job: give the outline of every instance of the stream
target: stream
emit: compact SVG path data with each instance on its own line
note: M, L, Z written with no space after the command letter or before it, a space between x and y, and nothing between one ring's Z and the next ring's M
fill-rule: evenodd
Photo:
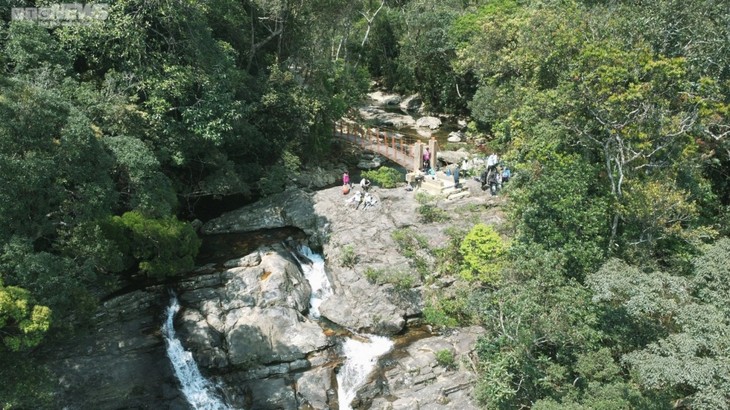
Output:
M177 337L173 324L174 318L180 307L177 296L171 292L170 304L166 311L166 319L162 327L162 331L165 341L167 354L173 367L176 376L180 383L182 393L193 408L201 410L225 410L230 409L218 395L213 384L202 376L194 360L191 352L186 351Z
M166 311L166 318L162 327L168 355L183 394L191 407L197 410L219 410L230 409L218 392L218 388L201 374L191 352L186 351L177 337L173 324L175 316L180 308L177 296L171 292L170 303ZM359 335L352 332L350 336L342 337L341 349L344 360L337 374L339 410L352 410L351 404L360 388L365 385L378 363L378 359L393 348L394 342L386 337L374 335ZM320 317L319 307L325 299L334 293L325 269L325 261L322 255L314 252L306 245L300 245L290 253L298 262L312 290L310 300L309 315L311 319L319 321Z
M345 339L342 343L342 353L345 359L344 363L339 370L337 375L339 410L353 410L350 405L357 395L357 390L366 383L368 378L375 368L379 357L389 352L394 344L389 338L375 335L356 335ZM297 250L299 254L309 261L304 261L300 256L293 254L299 261L306 278L310 284L312 291L310 301L310 316L314 319L320 318L319 306L333 291L325 269L325 262L323 257L301 244Z

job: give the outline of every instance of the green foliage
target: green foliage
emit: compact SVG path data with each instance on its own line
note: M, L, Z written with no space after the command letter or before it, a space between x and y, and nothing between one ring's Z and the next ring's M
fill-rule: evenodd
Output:
M459 274L466 280L472 282L478 282L487 285L498 285L501 278L501 272L503 264L503 258L506 252L506 246L495 230L490 226L482 224L476 224L464 238L460 246L460 253L463 259L463 267Z
M353 245L348 244L342 247L342 253L340 257L340 265L345 267L352 268L356 265L358 261L358 257L355 252Z
M385 284L392 284L396 290L402 292L409 290L416 284L417 280L412 274L404 270L399 270L399 269L387 271L382 269L367 268L364 273L365 277L370 283L382 285Z
M480 312L480 318L486 331L485 335L478 343L477 348L480 364L480 379L475 393L480 401L488 408L516 408L534 402L536 398L560 397L574 389L575 355L597 348L602 335L594 329L598 321L597 309L592 305L589 292L570 282L554 284L542 277L539 272L533 272L530 280L516 280L512 277L505 278L501 288L484 294L474 309Z
M139 211L147 215L160 216L169 215L177 203L175 193L169 180L161 171L160 164L154 154L144 142L135 138L122 136L113 138L105 138L104 142L114 157L115 163L115 173L120 191L124 193L125 208Z
M51 310L46 306L39 305L32 302L29 291L21 288L12 286L4 286L0 279L0 333L2 337L3 346L11 351L17 351L34 347L40 343L50 326L51 320Z
M424 320L431 325L441 328L452 328L472 324L477 320L476 309L478 309L478 304L474 297L473 290L468 284L462 283L457 283L450 288L434 292L428 292L426 296L426 302L423 311Z
M375 269L369 267L365 269L364 275L368 282L372 283L373 284L382 283L385 273L383 270Z
M4 272L3 282L7 285L17 286L29 291L36 303L50 308L55 318L52 324L56 329L63 328L72 329L78 324L70 318L82 321L88 318L95 308L96 302L91 290L96 280L96 272L89 266L79 265L72 257L59 255L46 251L36 251L31 240L15 237L0 250L0 271Z
M434 250L434 254L436 257L436 275L455 275L459 273L461 265L463 264L463 258L460 251L461 243L467 232L463 230L451 227L446 230L446 232L448 239L445 246Z
M409 228L404 228L393 231L391 235L395 242L401 254L410 260L410 264L416 269L421 279L425 279L432 276L433 272L432 265L432 253L429 247L427 238L415 232Z
M455 357L453 351L449 349L442 349L435 353L437 364L448 369L452 369L456 367Z
M362 177L371 180L374 184L384 188L394 188L403 181L403 176L397 170L384 166L382 166L376 170L366 171L362 172Z
M156 279L162 279L168 276L173 276L189 270L194 266L194 259L199 249L201 242L192 227L173 216L157 219L147 217L136 211L132 211L112 218L109 228L113 239L117 241L119 247L126 250L126 254L130 255L139 269L147 275Z
M436 198L424 192L418 192L415 197L416 201L420 204L416 211L419 213L419 218L422 223L432 223L437 222L439 223L448 221L450 218L449 214L444 210L438 207L434 202Z
M56 379L43 361L27 353L16 352L12 354L0 354L0 378L4 381L0 386L0 408L4 409L39 408L52 408L58 404L54 395L54 386Z
M409 272L405 270L396 270L391 272L386 276L385 281L390 284L394 285L395 289L402 292L409 290L414 287L417 282L416 277Z
M419 216L420 221L424 223L445 222L449 220L450 218L449 214L444 210L433 204L421 204L417 209Z
M656 329L648 338L651 342L647 344L642 344L624 355L623 361L630 366L638 382L645 388L669 395L675 400L687 403L694 408L710 409L726 407L729 403L727 393L730 386L724 375L727 370L727 333L729 329L727 305L730 295L715 278L728 276L727 264L718 261L727 261L730 256L730 240L721 239L693 261L694 267L692 277L676 276L660 272L647 272L619 261L610 261L597 273L588 277L590 286L595 292L594 300L614 308L618 306L625 310L632 320L643 320L653 324Z

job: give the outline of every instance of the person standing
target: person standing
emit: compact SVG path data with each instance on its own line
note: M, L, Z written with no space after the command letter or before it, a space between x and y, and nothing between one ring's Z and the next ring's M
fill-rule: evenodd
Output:
M496 153L493 153L488 157L487 162L487 168L490 169L495 168L499 161L498 156L497 157Z
M342 178L343 182L342 191L344 195L345 195L349 194L350 188L350 181L349 174L347 170L345 170Z
M430 159L431 155L430 150L427 146L423 154L423 169L427 171L430 167Z

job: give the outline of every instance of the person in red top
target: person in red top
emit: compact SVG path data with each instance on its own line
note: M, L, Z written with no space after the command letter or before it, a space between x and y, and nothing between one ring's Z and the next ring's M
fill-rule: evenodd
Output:
M430 151L428 147L426 147L425 151L423 154L423 166L424 170L428 170L430 167L430 155L431 155Z
M348 194L350 190L350 181L349 174L347 170L346 169L342 176L343 181L343 185L342 190L344 195Z

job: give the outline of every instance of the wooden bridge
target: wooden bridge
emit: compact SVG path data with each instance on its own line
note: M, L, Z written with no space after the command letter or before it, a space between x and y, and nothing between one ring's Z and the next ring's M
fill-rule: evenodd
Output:
M391 130L376 128L366 128L354 122L342 120L334 124L334 137L359 145L362 149L376 153L399 165L403 166L406 170L411 172L421 170L423 153L428 146L431 153L430 165L433 169L435 165L438 145L434 137L427 143L415 138L397 133Z

